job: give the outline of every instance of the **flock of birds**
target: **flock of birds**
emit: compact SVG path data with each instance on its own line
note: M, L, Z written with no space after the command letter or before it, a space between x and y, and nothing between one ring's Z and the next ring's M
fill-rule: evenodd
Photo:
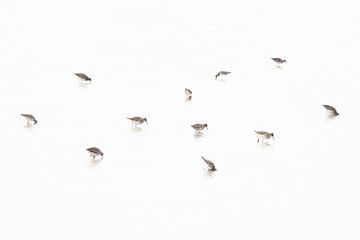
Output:
M97 147L91 147L86 149L90 155L92 163L95 163L103 159L104 153ZM268 139L273 138L274 141L274 133L270 132L262 131L255 131L257 138L257 142L263 142ZM136 116L127 118L132 122L132 127L136 128L144 123L148 124L146 117L141 117ZM195 130L195 136L200 136L203 134L202 132L205 128L208 129L207 123L196 123L190 126ZM20 114L25 118L27 122L27 127L35 126L38 122L36 118L31 114ZM83 73L74 73L78 77L81 84L90 84L92 79ZM340 114L337 111L333 106L327 105L322 105L327 111L328 116L334 117ZM207 166L207 171L212 172L217 170L213 162L201 156ZM228 71L219 71L215 76L215 80L218 80L218 78L225 77L232 73ZM285 59L277 58L271 58L276 64L278 68L287 61ZM185 88L186 101L191 101L192 97L192 92L189 88Z

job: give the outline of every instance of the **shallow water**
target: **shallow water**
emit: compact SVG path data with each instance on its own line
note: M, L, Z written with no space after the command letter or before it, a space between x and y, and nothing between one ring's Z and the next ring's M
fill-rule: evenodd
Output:
M284 1L255 1L241 3L233 1L167 3L163 1L119 3L115 1L47 3L39 0L28 2L19 0L10 2L1 8L0 57L0 143L2 147L0 174L0 239L62 239L66 238L107 239L195 239L359 239L360 165L358 159L359 108L360 100L359 90L360 23L355 1L339 4L324 2L295 4ZM103 160L94 165L85 149L97 145L105 154ZM257 143L254 130L274 131L275 139L263 144ZM127 117L145 116L150 124L133 129ZM79 84L74 72L85 72L94 80L87 87ZM38 125L28 128L20 113L33 113L38 120ZM328 118L322 104L334 105L341 114L335 118ZM213 161L218 171L207 175L201 155ZM195 136L191 125L198 122L210 125L201 136ZM284 57L289 61L280 69L273 64L270 57ZM218 70L232 71L231 75L222 81L214 81ZM193 101L185 101L184 87L193 90Z

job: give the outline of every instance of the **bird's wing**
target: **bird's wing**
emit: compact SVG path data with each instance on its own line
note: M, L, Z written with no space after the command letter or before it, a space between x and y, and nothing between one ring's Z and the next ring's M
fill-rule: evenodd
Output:
M265 131L255 131L257 134L262 135L266 135L269 133Z
M272 60L278 63L283 63L281 62L285 61L280 58L272 58Z
M29 114L21 114L23 117L31 119L35 119L33 115Z
M82 73L76 73L74 74L80 78L85 79L89 78L88 77L86 74Z
M329 105L323 105L327 110L331 111L336 112L336 109L333 107Z
M96 147L93 147L85 149L90 152L98 154L102 154L102 151L98 148Z
M127 119L134 121L138 121L143 118L140 117L132 117Z

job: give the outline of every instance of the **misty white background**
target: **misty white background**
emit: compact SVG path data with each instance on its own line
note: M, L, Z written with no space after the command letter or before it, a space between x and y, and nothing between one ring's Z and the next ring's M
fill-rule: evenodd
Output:
M359 113L360 105L360 18L357 1L172 1L42 1L10 0L0 2L0 142L1 146L0 171L0 239L257 239L296 240L309 239L359 239L360 211ZM101 148L105 153L103 161L92 167L86 148L93 146ZM133 131L127 117L146 116L150 124L141 131ZM275 138L269 145L256 143L255 129L274 132ZM190 125L197 122L208 122L209 128L202 138L195 138ZM201 155L214 161L218 170L211 177L205 173ZM84 72L94 79L89 87L80 87L74 72ZM27 129L20 113L33 113L38 120L38 125ZM335 119L328 119L322 104L334 105L341 114ZM226 81L214 81L214 75L222 69L233 72ZM281 57L289 60L281 70L274 66L271 57ZM184 87L193 90L193 101L185 102Z

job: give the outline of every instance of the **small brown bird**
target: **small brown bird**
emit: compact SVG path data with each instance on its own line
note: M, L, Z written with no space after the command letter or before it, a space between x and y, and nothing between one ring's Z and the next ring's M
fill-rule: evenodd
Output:
M208 125L206 123L204 124L197 123L190 126L195 130L195 133L200 133L204 128L208 129Z
M89 152L89 153L91 157L93 162L97 161L96 160L96 157L100 156L101 158L98 160L102 160L103 158L104 153L98 148L96 147L92 147L90 148L85 149Z
M263 143L265 139L268 139L272 137L274 141L274 135L273 133L269 133L265 131L256 131L255 129L255 133L257 134L257 141L258 143L260 138L261 138Z
M38 122L32 114L21 114L21 116L22 116L27 120L27 124L28 126L32 125L36 125L37 123Z
M230 74L232 72L226 71L219 71L215 76L215 80L219 79L217 78L219 77L226 76Z
M335 116L339 115L339 114L336 109L332 106L328 105L323 105L323 106L327 111L329 116Z
M286 60L285 59L277 58L271 58L276 64L280 65L286 62Z
M186 98L187 100L191 100L192 98L192 91L190 89L186 88L185 87L185 92Z
M205 159L202 155L201 157L207 165L208 169L207 167L207 171L212 171L210 172L215 171L218 169L216 169L214 163L212 161Z
M145 121L146 123L147 124L148 124L147 119L142 117L133 117L129 118L128 116L129 121L130 119L132 123L132 125L136 125L135 126L143 124Z
M91 82L91 78L89 78L86 74L82 73L75 73L76 76L82 81L87 82Z

